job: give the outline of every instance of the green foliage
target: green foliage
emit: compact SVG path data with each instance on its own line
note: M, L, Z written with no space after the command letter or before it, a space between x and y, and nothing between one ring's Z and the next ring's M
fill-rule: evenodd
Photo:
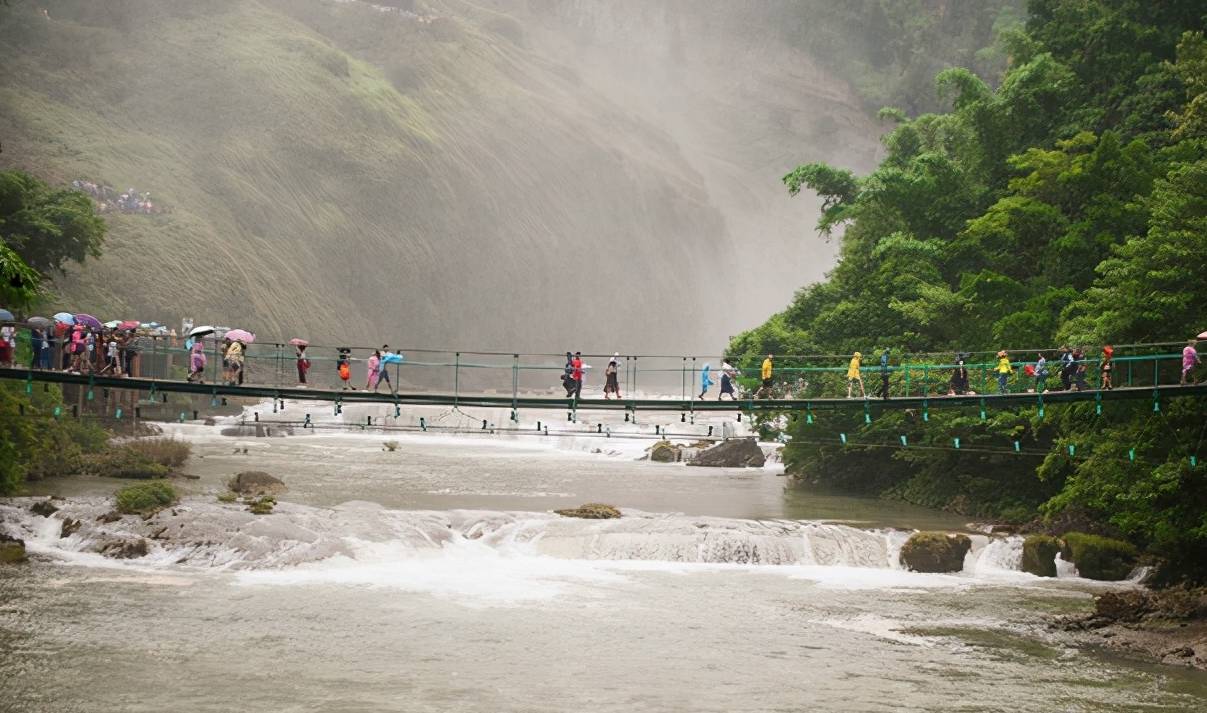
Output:
M78 472L84 454L103 448L108 435L101 428L88 422L67 418L55 419L52 414L55 405L61 405L61 394L57 388L47 390L35 389L31 394L24 394L24 384L14 383L0 384L0 496L15 493L24 481Z
M90 198L79 191L55 189L22 171L0 171L0 239L31 268L44 276L63 272L67 261L81 263L88 257L99 257L106 229L104 221L96 215Z
M839 262L824 282L801 289L787 309L731 341L730 354L747 369L767 351L806 354L871 354L889 346L896 360L909 353L993 352L1000 348L1179 340L1201 332L1207 291L1207 141L1204 137L1207 53L1201 3L1178 0L1160 4L1106 0L1031 0L1026 28L1013 26L997 32L1012 61L999 86L960 66L931 72L949 111L913 115L889 109L883 162L866 177L814 162L802 165L783 179L791 195L807 187L822 196L821 232L843 227ZM1207 481L1189 462L1201 442L1203 400L1182 398L1155 414L1150 404L1110 404L1106 416L1085 405L1049 408L1044 419L1034 407L987 414L935 410L925 422L915 413L886 413L865 424L861 415L824 414L809 425L803 417L788 428L787 468L803 481L880 494L978 516L1088 517L1168 560L1182 576L1207 580ZM924 448L894 448L901 435Z
M276 503L276 499L271 496L265 495L247 501L248 507L248 511L254 514L259 515L271 514Z
M1085 533L1071 532L1063 534L1062 558L1075 564L1080 575L1089 579L1115 581L1125 579L1133 569L1137 555L1137 549L1127 542Z
M29 306L38 294L40 287L40 276L21 259L19 255L4 244L0 243L0 304L21 308Z
M115 501L119 512L129 514L149 514L177 502L178 496L176 491L169 483L162 481L152 481L122 488L115 493Z
M220 502L225 503L233 503L237 501L238 497L237 493L228 490L218 494L216 499Z
M138 479L151 479L165 477L170 472L169 468L157 462L150 457L136 450L118 446L85 457L81 467L84 472L103 477Z

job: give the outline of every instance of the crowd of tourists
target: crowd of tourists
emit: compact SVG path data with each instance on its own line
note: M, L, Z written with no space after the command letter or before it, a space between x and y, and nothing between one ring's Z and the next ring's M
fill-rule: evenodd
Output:
M153 202L150 191L138 191L132 187L124 191L83 179L72 180L72 187L91 196L93 200L98 213L120 212L130 214L151 214L164 212L163 208Z
M59 370L71 373L122 376L139 376L140 354L146 349L146 337L132 329L108 328L95 329L84 325L71 325L59 322L49 326L29 326L29 333L31 353L29 367L38 370ZM14 366L16 345L16 327L11 324L0 326L0 366Z

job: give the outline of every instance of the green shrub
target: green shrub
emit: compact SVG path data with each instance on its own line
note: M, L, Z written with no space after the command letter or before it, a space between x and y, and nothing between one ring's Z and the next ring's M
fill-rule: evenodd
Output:
M170 469L176 469L182 466L187 461L191 454L191 445L183 440L168 437L166 438L149 438L133 440L125 443L120 447L136 452Z
M224 503L233 503L238 499L238 495L232 491L227 490L217 495L217 501Z
M1070 532L1063 535L1064 545L1061 551L1062 558L1075 564L1080 575L1089 579L1112 581L1125 579L1133 568L1137 554L1136 548L1127 542L1099 536L1076 532Z
M1023 571L1042 577L1053 577L1057 575L1055 560L1056 555L1061 549L1061 543L1057 538L1041 534L1030 535L1024 540L1021 567Z
M139 479L163 478L170 473L169 468L138 451L121 445L83 458L82 471L104 477Z
M248 501L248 510L254 514L259 515L271 513L276 503L275 498L266 495L253 500Z
M154 512L166 506L173 504L178 498L176 491L169 483L160 481L128 486L118 490L115 494L117 508L120 512L130 514L145 514Z

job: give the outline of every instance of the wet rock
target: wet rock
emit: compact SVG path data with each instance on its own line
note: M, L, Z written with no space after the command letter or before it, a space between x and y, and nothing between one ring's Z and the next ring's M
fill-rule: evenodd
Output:
M0 564L14 564L26 561L26 550L24 540L13 537L0 532Z
M70 536L79 530L82 525L80 520L71 518L67 518L63 520L60 532L60 538L65 538Z
M963 570L964 558L971 548L971 541L968 536L961 534L938 532L919 532L912 535L902 547L899 558L901 564L911 571L930 573L957 572Z
M148 544L146 540L141 538L129 539L111 538L99 543L98 551L104 556L116 559L134 559L148 555Z
M262 471L245 471L236 475L229 484L230 490L245 496L275 495L285 491L286 487L283 481Z
M1061 543L1057 538L1045 535L1030 535L1024 540L1021 567L1023 571L1042 577L1057 577L1055 559L1061 548Z
M1096 535L1070 531L1063 536L1062 559L1074 563L1080 576L1093 580L1115 581L1124 579L1132 572L1137 555L1135 547L1126 542Z
M557 510L553 511L557 514L567 517L572 517L586 519L609 519L620 518L621 514L619 510L613 506L599 503L590 503L582 505L578 508Z
M216 421L213 417L208 417L203 421L203 425L208 426L212 426L216 425Z
M1153 602L1152 596L1149 592L1141 590L1107 592L1096 598L1095 605L1095 611L1093 617L1114 621L1138 621L1151 610Z
M39 501L31 505L29 509L31 513L45 517L49 517L60 509L49 500Z
M667 463L678 462L681 458L681 448L678 446L668 441L659 441L651 446L647 451L649 460L656 462L662 462Z
M104 523L106 524L116 522L122 518L122 514L114 509L97 517L97 522Z
M753 438L744 438L740 439L730 439L699 453L688 465L710 467L762 467L765 463L765 457L761 449Z

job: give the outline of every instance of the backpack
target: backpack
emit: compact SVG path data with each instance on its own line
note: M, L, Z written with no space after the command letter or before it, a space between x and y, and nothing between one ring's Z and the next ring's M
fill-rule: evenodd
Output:
M350 380L350 368L348 363L344 362L339 365L339 375L342 380ZM307 362L307 369L309 365Z

